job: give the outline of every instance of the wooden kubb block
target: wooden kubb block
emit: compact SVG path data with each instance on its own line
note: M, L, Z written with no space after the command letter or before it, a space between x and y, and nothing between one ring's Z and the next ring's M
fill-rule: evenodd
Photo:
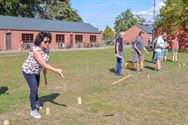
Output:
M150 74L147 74L147 79L150 79Z
M82 104L81 97L78 97L78 104Z
M9 122L9 120L4 120L4 125L10 125Z
M50 107L46 107L46 115L50 115L51 114L51 110Z

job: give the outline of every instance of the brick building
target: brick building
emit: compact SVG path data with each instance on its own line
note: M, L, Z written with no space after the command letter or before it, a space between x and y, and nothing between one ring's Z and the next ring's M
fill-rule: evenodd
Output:
M36 35L41 31L50 31L52 35L51 49L52 48L67 48L74 47L72 48L79 47L88 47L97 46L100 44L101 40L101 33L98 29L87 23L75 22L71 22L52 20L39 19L29 18L18 17L6 16L0 16L0 50L15 50L19 49L19 46L22 40L23 44L23 47L27 49L28 48L33 44Z
M144 37L145 45L148 45L149 40L151 43L152 39L152 32L154 28L152 25L135 25L133 26L126 31L126 38L125 39L126 43L132 43L130 42L134 41L135 38L139 33L141 31L145 32L144 33Z

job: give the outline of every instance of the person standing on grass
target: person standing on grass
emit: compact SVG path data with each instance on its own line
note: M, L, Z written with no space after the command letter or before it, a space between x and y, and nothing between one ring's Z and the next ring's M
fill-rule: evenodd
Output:
M115 40L115 55L117 59L116 70L116 75L118 76L122 76L122 69L124 61L123 54L123 43L125 36L125 32L121 32L119 38L118 36Z
M163 61L167 61L168 49L168 47L167 47L163 49ZM168 45L168 44L167 40L164 40L164 44L167 45Z
M179 42L177 37L174 37L176 38L172 40L172 50L173 54L172 61L175 62L173 61L177 62L177 57L179 46Z
M39 32L35 39L34 45L29 52L29 54L27 58L24 62L22 66L22 69L23 75L27 82L30 89L30 100L31 112L31 116L35 118L41 118L41 116L39 112L39 109L42 109L42 107L39 102L38 97L38 90L40 78L40 72L43 68L45 74L47 70L49 70L59 75L63 78L64 78L62 69L56 68L47 63L47 62L49 58L48 54L46 52L47 48L48 49L49 45L51 42L51 34L48 32Z
M136 40L132 41L132 48L131 46L132 54L132 60L133 68L136 69L137 69L136 62L137 64L137 60L136 51L134 45L134 41Z
M163 54L162 49L166 48L167 46L168 48L168 44L167 43L166 45L164 40L167 38L167 34L168 33L164 32L157 38L156 49L155 47L156 57L157 62L156 63L157 67L157 71L159 72L163 72L164 70L164 68L162 68L161 63L163 58Z
M143 72L144 66L144 51L148 53L145 47L144 46L144 41L143 37L144 33L143 31L140 31L134 42L134 47L136 51L136 56L138 57L137 64L137 72Z
M156 63L156 59L155 50L157 39L158 38L155 38L152 43L152 63Z

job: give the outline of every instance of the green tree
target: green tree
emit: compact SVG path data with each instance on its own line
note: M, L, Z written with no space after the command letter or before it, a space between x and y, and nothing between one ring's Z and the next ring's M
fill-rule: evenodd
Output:
M107 40L112 40L113 36L114 38L112 28L107 25L104 30L102 34L104 39Z
M40 18L53 19L60 20L71 21L78 22L76 21L83 22L82 18L78 15L77 11L72 8L71 5L70 0L43 0L42 3L42 10L41 8L38 14Z
M78 21L82 22L82 18L79 16L78 12L71 7L71 5L70 0L0 0L0 13L1 15L14 16L29 17L33 17L45 19L53 19L71 21Z
M33 0L35 1L31 0L0 0L0 13L1 15L14 16L29 17L35 17L35 14L38 10L40 2L40 0Z
M137 15L135 18L134 15L130 9L125 10L127 11L121 13L121 14L116 17L115 21L114 25L115 24L114 28L116 31L118 33L122 31L126 31L127 30L131 27L136 24L144 24L142 23L146 20L142 17Z
M156 24L157 26L162 28L163 29L167 29L172 33L176 33L180 28L184 28L182 29L187 30L188 20L188 0L166 0L165 2L165 6L164 6L160 9L160 13L159 17L160 17L156 22Z

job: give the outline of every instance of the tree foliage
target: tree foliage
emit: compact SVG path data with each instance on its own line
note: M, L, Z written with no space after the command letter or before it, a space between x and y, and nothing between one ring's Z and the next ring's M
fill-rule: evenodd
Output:
M140 16L137 15L136 18L130 9L125 10L127 11L121 13L121 14L116 17L115 21L114 25L115 24L114 28L116 31L118 33L122 31L126 31L127 30L131 27L136 24L144 24L142 23L146 20Z
M40 0L33 0L35 1L31 0L0 0L0 13L1 15L14 16L29 17L34 17L36 12L37 12L38 8L39 8Z
M77 11L72 8L71 5L70 0L43 0L42 3L42 11L39 11L39 15L41 18L54 19L60 20L73 21L75 22L78 21L82 22L82 18L78 15Z
M165 2L165 6L163 6L160 10L160 15L159 15L160 17L156 23L157 26L162 28L163 29L169 29L171 33L176 33L178 30L179 29L183 27L184 29L187 28L188 22L188 0L166 0Z
M113 37L113 33L112 28L107 25L104 30L102 34L104 39L107 40L111 40Z
M78 12L71 7L71 5L70 0L0 0L0 14L3 15L12 16L29 17L33 17L45 19L53 19L71 21L82 21L82 19L78 14Z

